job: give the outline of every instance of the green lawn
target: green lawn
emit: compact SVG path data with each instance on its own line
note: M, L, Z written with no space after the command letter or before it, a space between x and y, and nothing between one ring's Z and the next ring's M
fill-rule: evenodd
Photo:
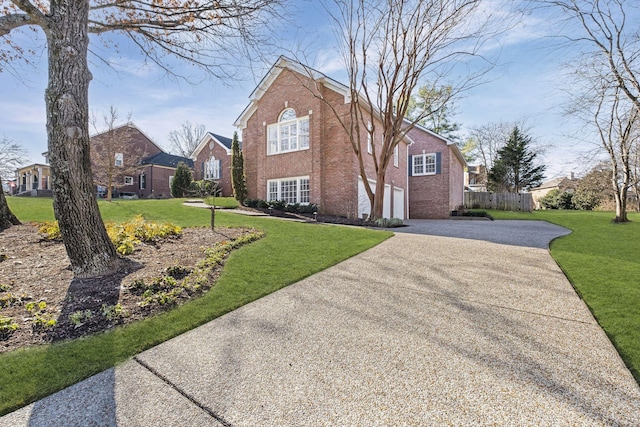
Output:
M640 383L640 215L636 213L629 213L630 222L623 224L613 223L614 213L608 212L549 210L529 213L516 212L488 211L496 219L526 219L543 220L569 228L574 233L551 242L551 253L615 346L637 381Z
M266 231L265 237L232 253L217 284L204 296L163 314L129 325L83 339L14 351L0 355L0 416L119 363L142 351L281 288L348 258L381 242L393 234L388 232L349 227L299 223L268 218L248 217L219 210L216 214L216 225L221 226L255 227ZM209 224L210 214L209 210L182 206L183 200L130 200L99 203L104 220L122 221L141 213L147 219L169 222L182 226L205 226ZM7 198L11 209L23 222L53 220L51 199L20 198ZM218 197L215 204L221 205Z

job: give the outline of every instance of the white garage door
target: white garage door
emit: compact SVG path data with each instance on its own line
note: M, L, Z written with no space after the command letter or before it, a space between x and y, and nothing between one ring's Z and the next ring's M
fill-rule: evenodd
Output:
M405 215L404 206L404 189L394 187L393 211L393 215L395 218L404 219Z
M358 216L361 218L365 217L370 214L371 210L370 202L366 192L362 178L359 175L358 180ZM390 218L391 212L391 186L385 184L385 189L383 203L383 217ZM372 180L368 180L370 186L375 195L375 190L376 182Z

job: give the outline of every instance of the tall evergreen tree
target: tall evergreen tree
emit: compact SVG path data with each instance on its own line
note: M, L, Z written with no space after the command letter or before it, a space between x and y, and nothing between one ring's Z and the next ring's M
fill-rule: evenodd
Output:
M242 204L246 198L247 193L246 184L244 173L244 163L243 156L238 139L237 132L234 132L232 143L232 184L234 196L239 203Z
M531 137L521 133L517 125L513 130L505 146L498 151L497 158L488 174L488 186L490 191L517 192L534 187L538 186L544 178L545 165L535 165L535 160L538 154L530 149Z
M190 168L183 162L179 162L177 166L175 174L171 184L171 192L173 197L178 198L184 197L185 193L189 188L191 184L192 180L192 174Z

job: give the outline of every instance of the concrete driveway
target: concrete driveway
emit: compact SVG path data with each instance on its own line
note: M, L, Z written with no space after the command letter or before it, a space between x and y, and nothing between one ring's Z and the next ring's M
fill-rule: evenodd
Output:
M508 245L479 239L513 234L512 223L466 221L412 223L393 237L374 248L147 351L128 362L0 419L0 425L123 425L330 426L452 425L569 426L640 426L640 389L601 329L542 244L529 234L520 246L514 238ZM475 231L474 239L419 234L417 229L441 231L460 227ZM548 224L526 222L530 234L548 235Z

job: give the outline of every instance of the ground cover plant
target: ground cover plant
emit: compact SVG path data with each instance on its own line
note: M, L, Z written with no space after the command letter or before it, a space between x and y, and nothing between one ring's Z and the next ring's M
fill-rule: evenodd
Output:
M535 211L530 213L497 211L491 210L490 214L496 219L520 219L543 220L571 229L571 234L555 240L551 243L550 250L553 257L560 266L578 293L584 300L596 319L612 342L636 379L640 384L640 283L638 276L640 267L640 213L628 213L629 223L613 223L615 213L611 212L573 211Z
M251 228L264 231L264 238L234 251L229 255L225 267L213 288L203 296L155 316L84 338L31 347L0 354L0 416L113 366L142 351L268 294L350 257L377 244L391 236L389 232L321 224L307 224L268 218L256 218L220 211L216 216L216 226ZM99 202L104 220L119 222L133 219L137 215L142 215L145 219L172 223L181 227L207 226L210 221L210 212L206 209L183 206L183 200L135 200ZM54 220L50 199L24 199L9 198L9 206L22 222ZM103 317L118 316L118 306L104 307ZM86 312L71 313L74 321L81 323L87 320ZM3 320L3 324L10 328L11 321Z

